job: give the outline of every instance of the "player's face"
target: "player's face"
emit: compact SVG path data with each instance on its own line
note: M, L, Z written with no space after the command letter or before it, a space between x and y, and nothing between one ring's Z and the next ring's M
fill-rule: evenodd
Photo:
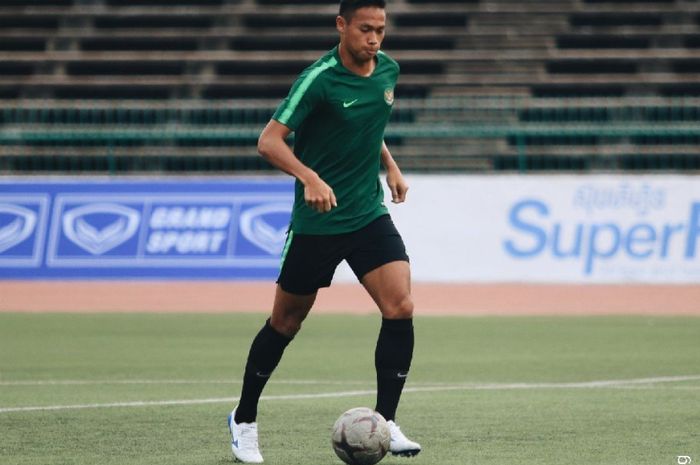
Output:
M386 14L384 9L377 7L364 7L356 10L354 14L349 22L339 15L336 20L337 29L340 33L342 46L352 55L354 60L359 63L363 63L372 60L379 50L384 37L385 31Z

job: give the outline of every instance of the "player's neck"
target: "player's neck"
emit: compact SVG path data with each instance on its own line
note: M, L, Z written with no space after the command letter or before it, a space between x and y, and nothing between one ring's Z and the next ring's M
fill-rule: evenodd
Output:
M338 52L342 63L344 67L353 73L363 77L368 77L372 75L376 66L376 56L366 61L357 61L353 55L344 48L342 41L338 47Z

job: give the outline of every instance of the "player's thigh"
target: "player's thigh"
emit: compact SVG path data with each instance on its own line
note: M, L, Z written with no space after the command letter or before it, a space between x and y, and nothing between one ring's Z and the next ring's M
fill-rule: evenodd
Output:
M404 319L413 317L413 304L410 286L410 267L409 262L402 260L397 260L385 264L367 273L362 277L361 282L367 291L378 306L384 318L391 319Z
M319 288L330 286L333 276L338 265L342 260L345 253L346 236L316 235L295 234L290 232L283 257L281 269L277 282L283 291L296 295L307 295L316 293Z
M353 233L350 242L351 250L346 259L358 280L362 281L366 274L386 264L396 261L409 261L404 242L389 215L382 215L363 228Z

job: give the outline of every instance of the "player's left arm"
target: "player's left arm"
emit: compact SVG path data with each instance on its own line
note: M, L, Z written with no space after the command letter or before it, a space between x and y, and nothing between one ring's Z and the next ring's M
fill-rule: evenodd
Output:
M382 142L381 155L381 161L387 172L386 181L392 195L392 203L400 203L404 202L406 198L406 194L408 190L408 186L398 166L387 147L385 142Z

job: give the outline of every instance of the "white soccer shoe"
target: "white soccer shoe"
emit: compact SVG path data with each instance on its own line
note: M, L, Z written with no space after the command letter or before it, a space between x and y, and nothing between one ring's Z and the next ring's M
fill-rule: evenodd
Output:
M231 447L235 460L245 463L263 463L263 458L259 451L258 440L257 422L236 424L235 419L236 408L228 415L228 423L231 434Z
M410 440L402 433L399 427L393 420L387 421L389 427L391 438L389 451L396 456L411 457L417 455L421 450L420 444Z

